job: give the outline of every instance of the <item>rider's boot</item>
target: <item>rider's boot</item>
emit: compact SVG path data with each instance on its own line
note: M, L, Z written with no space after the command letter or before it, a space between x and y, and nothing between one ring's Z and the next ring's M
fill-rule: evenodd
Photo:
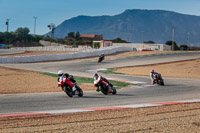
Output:
M72 89L72 90L74 93L75 94L76 89L75 84Z
M99 92L100 90L99 86L98 88L97 86L96 91Z
M110 85L108 85L108 93L112 93L113 90L112 89Z

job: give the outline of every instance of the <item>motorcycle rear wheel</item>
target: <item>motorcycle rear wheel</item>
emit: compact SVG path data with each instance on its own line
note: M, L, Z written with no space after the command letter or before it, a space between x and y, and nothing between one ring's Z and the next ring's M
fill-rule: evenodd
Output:
M117 91L114 86L112 89L113 90L112 94L114 95L118 92Z
M164 81L162 80L160 80L160 85L164 86Z
M73 97L73 93L71 89L71 88L68 87L70 86L64 86L63 89L64 87L64 91L69 97Z
M99 86L99 87L101 91L104 95L108 95L107 89L103 87Z
M83 96L83 92L81 88L78 86L76 86L78 92L78 96L81 97Z

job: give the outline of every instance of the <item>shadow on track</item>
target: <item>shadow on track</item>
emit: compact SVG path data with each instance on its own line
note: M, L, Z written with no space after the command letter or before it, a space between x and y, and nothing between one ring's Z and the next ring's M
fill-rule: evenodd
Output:
M117 94L114 96L134 96L136 95L128 94Z
M77 98L106 98L102 96L103 97L95 96L85 96L81 97L76 97ZM74 98L75 98L75 97L74 97Z

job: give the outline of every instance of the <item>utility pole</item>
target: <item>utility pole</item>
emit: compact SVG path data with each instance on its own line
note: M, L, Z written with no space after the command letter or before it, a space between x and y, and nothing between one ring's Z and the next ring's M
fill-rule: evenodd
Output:
M5 24L7 25L7 32L9 32L9 20L11 19L7 19Z
M172 30L172 51L174 51L175 50L174 45L174 37L175 31L175 27L173 27Z
M38 18L34 16L33 19L34 17L34 36L36 33L36 19Z

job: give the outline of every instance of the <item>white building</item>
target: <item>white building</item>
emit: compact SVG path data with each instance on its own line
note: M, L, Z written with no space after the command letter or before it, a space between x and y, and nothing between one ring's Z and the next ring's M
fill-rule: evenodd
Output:
M113 46L129 47L133 48L133 50L142 51L142 50L146 51L145 50L147 51L149 50L156 51L167 51L171 50L171 46L163 44L151 44L137 43L113 43Z

